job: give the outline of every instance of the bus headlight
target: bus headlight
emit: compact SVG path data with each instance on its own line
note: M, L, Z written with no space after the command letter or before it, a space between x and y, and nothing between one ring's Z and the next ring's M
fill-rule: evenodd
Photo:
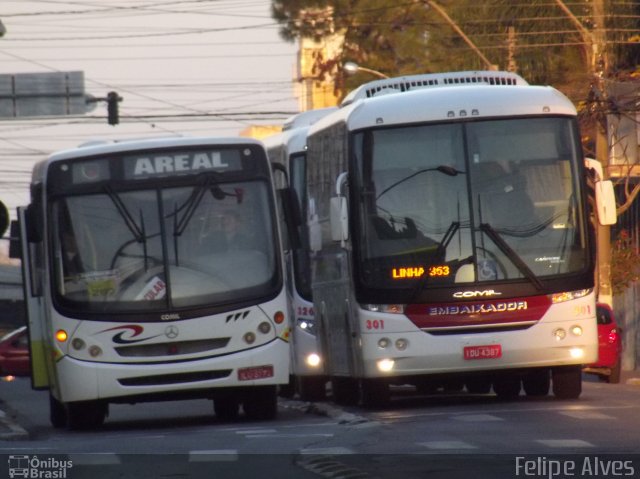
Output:
M102 350L99 346L95 345L92 345L88 350L90 356L95 358L101 355L102 355Z
M72 347L76 350L81 350L85 348L86 344L82 339L78 338L74 338L71 343Z
M395 345L398 350L403 351L408 347L408 340L403 338L401 338L396 340Z
M251 332L247 332L243 337L244 341L248 344L252 344L255 342L256 338L256 337L255 333Z
M319 366L321 362L321 357L316 353L310 353L305 359L306 364L309 366L314 368Z
M259 332L263 334L268 334L271 330L271 326L268 322L264 321L259 324L258 327Z
M562 328L558 328L553 331L553 335L557 341L563 340L566 336L566 331Z
M382 359L377 362L378 371L383 372L390 372L394 367L394 360L392 359Z
M387 338L381 338L378 342L378 347L381 349L385 349L390 346L391 341Z
M316 326L315 321L314 319L310 319L298 318L297 320L297 324L300 329L311 334L315 336L316 334Z
M582 336L583 332L583 331L582 327L578 325L573 325L570 330L573 335L578 336Z

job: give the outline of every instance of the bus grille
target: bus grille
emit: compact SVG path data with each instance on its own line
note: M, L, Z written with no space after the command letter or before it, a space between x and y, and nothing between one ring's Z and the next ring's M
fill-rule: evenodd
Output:
M119 383L124 386L154 386L206 381L228 377L232 371L230 368L225 370L207 371L148 376L117 379Z
M160 343L141 345L117 347L115 350L121 357L147 357L170 356L199 353L219 349L226 347L230 340L227 336L226 338L218 338L201 340L185 341L179 341Z

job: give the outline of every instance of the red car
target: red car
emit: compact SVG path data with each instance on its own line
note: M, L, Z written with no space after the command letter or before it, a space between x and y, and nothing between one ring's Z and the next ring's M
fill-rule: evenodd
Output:
M29 340L26 325L7 334L0 339L0 376L30 376Z
M599 344L599 357L597 362L584 368L585 372L597 374L602 379L610 383L620 383L621 366L622 346L621 330L616 323L614 313L609 305L601 303L597 303L597 310L598 338Z

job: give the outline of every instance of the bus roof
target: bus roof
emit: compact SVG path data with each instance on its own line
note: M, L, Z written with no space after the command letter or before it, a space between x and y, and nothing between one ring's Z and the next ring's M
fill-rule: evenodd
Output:
M299 113L285 120L282 130L285 131L311 125L321 118L334 111L339 107L328 107L324 108L314 109Z
M263 142L267 150L278 147L284 147L286 150L288 155L305 151L307 133L309 129L308 125L284 131L278 134L270 136L264 139Z
M345 106L360 99L368 98L383 94L410 91L420 89L454 85L458 86L483 84L499 86L508 85L529 85L524 79L515 73L502 71L461 71L423 74L375 80L362 85L351 92L343 99L341 106Z
M488 118L522 116L577 115L576 109L569 99L553 87L533 86L511 86L459 85L419 89L393 94L387 94L356 101L320 120L309 129L309 135L340 122L346 123L349 130L376 127L426 122L463 120Z
M243 137L189 137L174 136L170 137L159 137L140 139L92 142L72 148L52 153L49 157L36 163L32 171L32 184L43 180L48 166L51 162L80 157L86 157L114 153L118 153L159 148L159 149L176 147L206 145L217 145L252 144L264 147L263 143L255 139Z

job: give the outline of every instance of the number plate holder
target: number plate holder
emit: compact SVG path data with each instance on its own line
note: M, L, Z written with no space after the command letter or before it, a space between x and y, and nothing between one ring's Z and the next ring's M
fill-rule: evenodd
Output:
M490 345L467 346L463 348L463 356L465 360L495 359L502 357L502 350L500 344L492 344Z
M261 365L263 366L250 367L238 369L237 373L239 381L246 381L262 379L269 378L274 376L274 369L273 365Z

